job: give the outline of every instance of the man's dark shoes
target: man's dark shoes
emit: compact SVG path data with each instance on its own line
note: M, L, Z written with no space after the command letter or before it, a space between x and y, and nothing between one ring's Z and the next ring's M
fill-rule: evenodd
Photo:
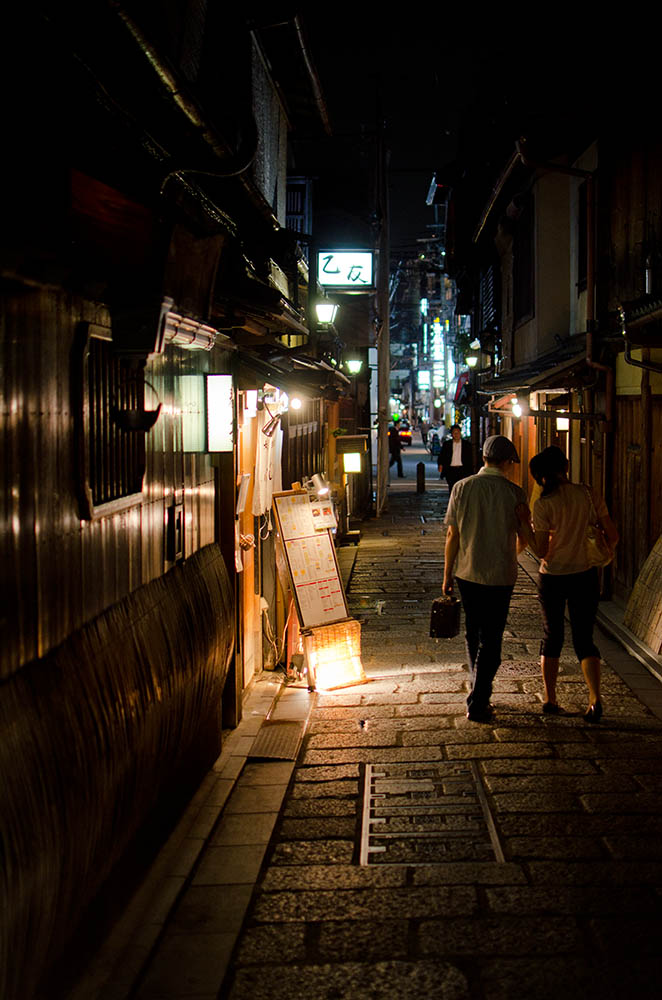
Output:
M557 703L549 702L544 702L542 706L542 713L548 715L557 715L563 711Z
M491 721L494 715L494 712L490 704L484 708L480 709L470 707L466 716L469 721L481 723L486 723Z

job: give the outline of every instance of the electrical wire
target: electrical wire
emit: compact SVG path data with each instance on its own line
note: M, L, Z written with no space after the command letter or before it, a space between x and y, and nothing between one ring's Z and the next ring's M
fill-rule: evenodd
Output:
M275 656L275 663L278 664L281 662L285 648L285 639L295 602L291 601L289 611L284 626L279 649L277 641L270 618L269 619L268 607L263 610L263 632L274 652Z
M271 532L273 527L271 519L271 508L260 517L264 520L264 524L261 523L258 534L262 541L266 540Z

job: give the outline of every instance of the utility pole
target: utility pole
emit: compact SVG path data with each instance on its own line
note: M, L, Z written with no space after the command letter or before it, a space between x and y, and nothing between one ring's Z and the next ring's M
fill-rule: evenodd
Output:
M379 323L377 344L378 356L378 429L376 513L378 517L388 509L388 484L389 466L388 429L390 386L390 246L389 223L388 182L388 153L385 143L384 126L381 122L378 144L377 182L377 206L380 218L377 300Z

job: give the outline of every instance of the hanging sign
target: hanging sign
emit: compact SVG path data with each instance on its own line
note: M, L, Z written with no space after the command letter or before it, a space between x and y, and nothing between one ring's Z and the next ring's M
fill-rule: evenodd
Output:
M356 250L328 250L318 252L318 280L321 285L340 289L358 291L371 291L374 287L374 256L373 251Z

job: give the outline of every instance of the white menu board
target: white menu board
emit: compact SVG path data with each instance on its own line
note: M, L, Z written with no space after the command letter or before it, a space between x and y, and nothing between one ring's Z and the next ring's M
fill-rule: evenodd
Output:
M299 621L302 628L309 628L345 620L349 615L336 557L335 549L330 531L317 531L308 494L304 491L292 491L273 495L274 506L280 536L290 575Z

